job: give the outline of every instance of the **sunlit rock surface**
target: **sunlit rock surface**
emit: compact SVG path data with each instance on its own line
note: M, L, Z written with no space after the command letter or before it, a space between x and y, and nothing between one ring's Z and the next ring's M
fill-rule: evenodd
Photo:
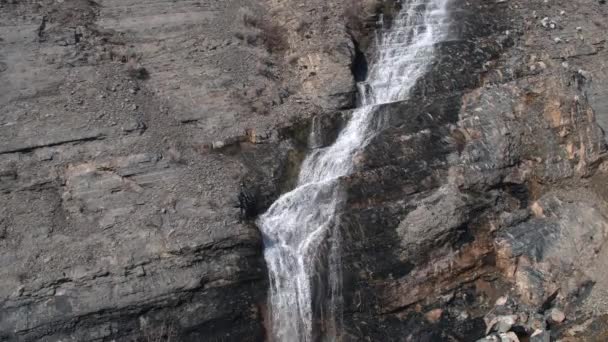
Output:
M374 50L373 28L380 12L390 17L391 7L365 0L360 8L348 1L144 1L76 0L28 2L0 0L0 336L4 341L265 341L268 280L260 234L252 219L293 186L307 149L331 144L355 107L355 80L361 80ZM512 332L521 338L603 342L608 334L608 316L606 262L608 175L604 129L608 129L607 4L594 0L507 1L451 0L451 38L437 47L437 61L418 83L410 100L385 105L381 110L389 125L355 159L356 172L345 179L347 207L339 213L343 271L343 339L382 341L474 340ZM310 129L320 130L319 141L308 141ZM239 194L247 193L247 209L239 208Z

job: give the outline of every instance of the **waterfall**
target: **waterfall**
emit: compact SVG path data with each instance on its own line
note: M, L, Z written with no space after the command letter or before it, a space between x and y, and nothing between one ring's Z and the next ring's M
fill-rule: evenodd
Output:
M401 9L393 18L390 28L380 30L377 34L377 52L367 80L358 85L362 106L354 111L348 123L331 146L314 150L307 157L302 165L296 188L280 197L257 221L264 238L264 253L268 268L270 280L269 315L271 327L271 341L290 341L339 340L341 310L340 237L337 227L339 218L337 214L343 199L340 189L340 177L352 174L354 166L353 157L382 129L382 120L374 115L376 105L405 100L418 80L427 70L433 59L434 45L443 39L447 30L446 17L446 0L402 0Z

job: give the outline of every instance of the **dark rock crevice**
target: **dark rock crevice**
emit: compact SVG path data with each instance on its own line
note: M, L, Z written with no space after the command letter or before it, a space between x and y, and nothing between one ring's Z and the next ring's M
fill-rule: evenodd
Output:
M351 69L355 82L361 82L367 80L368 68L368 62L365 53L361 49L360 45L357 41L353 39L355 55L352 62Z

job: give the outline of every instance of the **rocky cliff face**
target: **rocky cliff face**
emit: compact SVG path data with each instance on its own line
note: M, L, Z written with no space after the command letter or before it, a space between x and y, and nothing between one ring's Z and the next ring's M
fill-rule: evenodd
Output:
M0 340L15 341L161 341L262 340L267 279L258 229L248 219L262 209L288 185L301 154L295 146L306 142L306 119L320 112L353 106L354 82L351 67L356 51L343 23L343 6L324 2L278 3L247 1L133 1L45 0L41 1L0 1L0 168Z
M373 47L373 24L376 13L392 8L370 0L354 7L347 1L99 1L77 0L26 2L0 0L0 214L0 340L13 341L175 341L263 341L267 282L260 235L252 219L290 186L307 149L330 144L355 103L355 81L362 78ZM595 0L505 1L451 1L452 38L438 47L438 58L409 101L387 105L377 113L390 118L384 131L357 157L358 171L344 180L349 208L340 215L342 242L345 340L473 340L498 332L536 340L602 341L608 332L608 279L603 272L608 256L604 243L608 237L606 138L601 127L608 128L607 5ZM319 141L307 141L309 130L318 130Z
M603 187L606 146L601 124L605 115L605 24L601 22L607 7L597 2L452 1L453 39L439 46L439 57L433 69L421 80L410 101L388 105L379 114L390 117L388 128L360 155L360 172L346 180L351 208L342 214L346 272L345 277L347 339L396 340L448 340L471 341L489 335L486 340L544 340L554 339L587 340L603 335L605 278L600 270L605 263L606 203Z

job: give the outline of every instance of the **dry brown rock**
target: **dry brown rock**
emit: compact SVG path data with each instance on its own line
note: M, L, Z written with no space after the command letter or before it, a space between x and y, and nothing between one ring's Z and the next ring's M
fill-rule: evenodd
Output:
M440 320L443 313L443 310L441 309L435 309L430 311L425 314L425 318L431 323L436 323Z
M563 311L560 310L556 308L554 308L549 311L547 315L547 319L550 324L558 324L563 322L566 318L566 316Z

